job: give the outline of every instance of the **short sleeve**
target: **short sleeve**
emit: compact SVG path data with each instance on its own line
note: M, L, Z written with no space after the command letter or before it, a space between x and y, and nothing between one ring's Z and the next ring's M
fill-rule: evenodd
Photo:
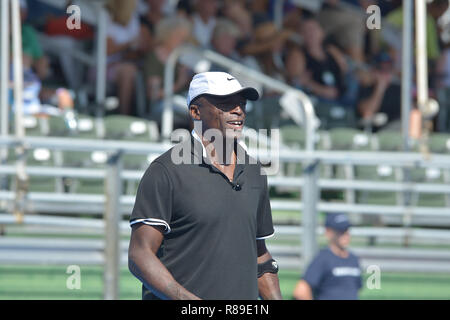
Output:
M304 275L303 276L303 280L305 280L309 285L312 289L313 292L318 290L317 289L319 288L322 277L324 273L324 262L320 254L310 263Z
M154 226L162 226L164 229L164 234L168 234L171 230L170 226L170 222L172 214L172 193L173 187L166 168L161 163L154 161L145 172L141 180L137 191L135 203L130 220L130 226L141 223Z
M261 196L258 208L257 217L257 234L256 239L261 240L269 238L274 235L274 231L271 210L269 195L267 183L267 175L263 175L263 181L264 185L263 192Z

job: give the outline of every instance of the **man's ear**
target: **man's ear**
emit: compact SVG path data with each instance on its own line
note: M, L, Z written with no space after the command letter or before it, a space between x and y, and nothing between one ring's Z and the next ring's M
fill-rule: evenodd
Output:
M192 119L193 120L200 120L200 109L198 105L194 104L193 104L189 106L189 112Z

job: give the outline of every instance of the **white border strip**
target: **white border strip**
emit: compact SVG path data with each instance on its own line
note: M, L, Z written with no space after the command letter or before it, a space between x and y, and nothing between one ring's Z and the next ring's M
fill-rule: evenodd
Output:
M274 236L274 233L271 234L266 236L261 237L257 237L256 240L262 240L270 238Z
M169 225L166 221L160 219L152 218L148 218L144 219L137 219L130 222L130 226L131 226L138 223L142 223L147 225L158 226L162 226L165 228L164 233L165 234L167 234L171 232L171 229Z

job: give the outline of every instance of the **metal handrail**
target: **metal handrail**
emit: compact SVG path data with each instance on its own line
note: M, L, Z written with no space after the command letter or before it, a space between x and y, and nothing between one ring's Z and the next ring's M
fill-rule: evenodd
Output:
M81 194L38 192L29 192L27 196L27 202L25 207L31 212L40 212L38 211L57 213L87 214L102 215L106 198L103 194ZM448 207L425 207L394 205L380 205L349 203L327 202L321 201L317 203L317 212L337 212L356 213L359 215L372 215L398 217L403 217L408 214L413 218L437 218L450 220L450 216ZM303 212L305 211L305 204L297 200L270 200L272 210ZM135 201L135 197L130 195L121 195L120 200L121 214L130 214ZM0 191L0 200L9 201L14 201L14 192L10 191Z
M287 162L312 161L319 161L324 164L380 165L384 164L395 167L426 168L430 167L450 169L450 155L444 154L430 154L428 158L418 152L397 152L363 151L317 151L309 152L302 150L280 149L278 155L280 161ZM22 145L26 148L32 149L37 148L46 148L54 150L89 151L95 151L114 152L121 151L125 153L136 154L161 154L170 149L174 144L167 142L160 143L111 140L65 138L55 137L26 137L22 140L12 136L5 137L0 137L0 146L6 146L13 147ZM273 155L270 150L250 148L248 151L250 155L257 155L264 160L270 159Z
M387 206L347 203L329 203L320 201L319 190L326 182L332 187L333 181L324 181L318 178L318 163L326 163L364 165L374 165L387 164L392 166L429 167L450 168L450 155L434 154L427 157L419 153L407 152L377 152L374 158L375 152L315 151L308 151L279 149L278 159L285 162L302 162L307 164L302 176L302 201L285 201L271 200L271 207L275 210L303 211L302 222L305 231L302 235L303 256L303 264L307 264L317 251L317 241L315 231L317 224L317 211L356 213L360 215L370 214L386 216L403 220L403 224L410 225L417 225L420 218L430 220L439 219L441 225L448 225L448 208L435 208L395 205ZM20 139L9 137L0 138L0 146L21 146L25 148L47 148L59 150L98 151L104 151L110 154L124 153L147 154L159 154L168 150L172 145L168 143L144 143L125 141L101 140L90 140L66 138L40 137L27 137ZM24 205L26 210L58 213L60 212L101 214L104 210L107 197L103 195L84 195L62 194L28 193ZM117 208L118 214L130 214L134 201L134 196L120 196ZM273 155L272 150L248 149L249 155L256 154L261 161L262 157L270 160ZM0 199L10 201L14 198L14 193L0 191ZM413 188L414 184L405 183L401 185L392 185L391 188ZM353 186L357 187L359 181L352 181ZM299 182L287 181L294 185ZM120 172L121 178L126 172ZM342 185L351 186L350 182ZM426 189L431 186L422 186Z
M340 179L320 179L317 184L321 189L334 190L353 190L376 191L408 192L429 193L450 194L450 186L445 183L405 182L360 180ZM101 168L58 167L42 166L27 166L26 171L27 175L32 176L59 178L102 179L106 178L106 170ZM305 182L303 178L299 177L276 176L274 177L268 177L268 182L269 186L299 188L303 186ZM122 170L121 175L121 179L129 181L139 181L144 174L144 170ZM0 168L0 175L15 175L15 167L12 165L2 165Z
M385 239L402 239L407 236L412 243L414 239L419 240L435 240L440 244L450 244L450 230L439 230L427 228L415 228L411 229L400 227L367 227L353 226L351 230L352 237L371 237L369 236L381 237ZM24 217L23 225L42 227L54 227L62 233L64 232L60 230L71 230L72 233L81 233L89 231L95 231L104 232L104 220L98 219L75 217L63 217L48 215L29 215ZM303 227L298 225L274 225L275 233L280 237L286 237L297 236L303 232ZM0 212L0 224L9 226L18 225L14 215ZM130 231L129 221L120 221L120 228L121 235L129 235ZM325 230L324 226L319 226L316 230L317 235L323 235Z

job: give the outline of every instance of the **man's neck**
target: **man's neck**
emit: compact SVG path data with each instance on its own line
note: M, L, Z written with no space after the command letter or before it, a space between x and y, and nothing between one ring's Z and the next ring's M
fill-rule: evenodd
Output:
M330 243L329 246L330 250L337 256L343 258L347 258L349 255L349 253L346 248L342 248L337 245L333 243Z
M227 139L225 138L219 143L212 142L208 140L201 136L201 139L207 153L208 158L209 157L213 164L218 165L225 166L234 165L236 162L236 154L235 150L236 142L234 139Z

